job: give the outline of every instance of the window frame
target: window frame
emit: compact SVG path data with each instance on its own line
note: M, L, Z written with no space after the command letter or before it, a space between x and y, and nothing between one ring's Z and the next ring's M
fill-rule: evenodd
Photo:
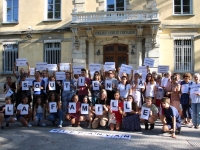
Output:
M60 19L56 19L54 14L55 12L55 0L53 0L53 7L54 5L53 10L53 18L51 19L48 18L48 0L45 0L44 11L44 20L42 21L61 21L62 19L62 0L60 0Z
M19 54L19 47L18 43L14 43L16 44L8 44L2 45L3 47L3 73L10 73L8 74L12 73L12 71L14 64L15 63L17 58L18 58ZM5 52L6 54L6 51L10 51L14 53L17 53L15 57L16 57L15 60L10 60L6 58L5 54L6 56ZM6 70L6 66L5 63L6 65L6 60L12 61L10 62L13 63L10 67L11 67L11 70L6 71L8 70ZM15 48L7 49L4 47L8 45L12 45L12 46L16 45L18 47L14 49ZM13 53L12 55L14 55Z
M116 0L114 0L115 5L114 8L115 10L113 11L107 11L107 0L105 0L104 5L104 11L107 12L119 12L121 11L116 11L116 4ZM126 0L124 0L124 11L126 11Z
M174 49L173 48L174 52L174 72L178 72L182 73L189 72L193 72L194 70L194 59L193 61L194 57L194 42L193 38L189 39L186 38L186 39L183 38L185 37L183 37L179 39L174 39L173 41L174 45L173 43ZM191 69L189 70L182 70L184 69L177 70L176 67L176 61L177 63L176 58L177 54L176 52L176 48L175 41L177 40L181 40L181 62L179 62L183 65L184 65L184 56L185 58L184 52L184 48L187 47L183 44L184 42L184 40L192 40L191 41L191 54L190 52L191 60ZM181 67L184 68L182 65Z
M3 23L9 23L7 24L11 23L10 24L14 23L15 24L19 22L19 0L16 1L18 1L18 5L17 9L18 7L17 12L18 20L16 21L14 21L14 13L13 8L14 10L14 4L13 6L14 2L13 1L15 0L12 0L12 21L8 21L7 18L7 13L8 15L7 10L7 0L3 0Z
M61 62L61 42L48 42L44 43L44 62L47 62L47 64L57 64ZM58 57L60 57L55 59L58 59L57 62L52 62L52 59L51 62L48 62L48 59L46 54L48 50L49 52L50 50L49 51L47 47L46 49L46 44L52 44L53 46L51 47L53 48L48 48L53 50L52 51L58 51L57 48L56 46L55 48L55 44L60 44L59 51L60 53Z
M193 12L193 0L190 0L190 13L184 14L183 11L183 0L179 0L181 1L181 13L180 14L176 14L175 11L175 5L174 0L173 1L173 16L181 16L194 15Z

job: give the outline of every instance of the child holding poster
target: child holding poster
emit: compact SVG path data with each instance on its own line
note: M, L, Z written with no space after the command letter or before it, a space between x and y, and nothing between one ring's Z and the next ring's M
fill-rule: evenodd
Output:
M91 128L91 124L94 118L94 114L96 113L92 110L93 105L92 104L89 100L88 96L85 96L83 99L83 103L81 104L88 104L88 109L87 107L88 114L82 114L82 111L79 119L79 121L86 121L88 125L88 128ZM83 108L82 107L84 106L81 106L81 111Z
M166 120L164 125L162 129L165 132L171 131L172 133L172 138L176 138L175 134L176 130L180 135L181 125L181 118L176 108L170 105L170 99L168 97L164 97L161 99L161 103L164 108L164 113Z
M0 109L0 123L1 129L4 129L3 123L6 122L6 127L9 127L9 123L14 123L15 121L15 119L11 116L13 115L6 115L6 109L13 112L14 112L15 107L13 107L13 105L11 103L11 98L10 97L6 97L5 100L5 105L1 106ZM6 108L6 105L11 105L12 108L9 107L8 109L8 107Z
M114 106L114 103L111 101L109 112L109 117L108 126L109 126L111 131L115 130L113 129L119 130L121 129L122 117L123 102L121 98L120 97L120 93L118 90L114 95L115 101L117 101L118 105L117 109L119 110L112 110L112 106ZM122 79L123 81L123 78Z
M133 96L131 95L130 95L127 97L127 101L130 102L131 102L132 107L132 111L130 112L125 112L123 111L122 128L126 131L136 131L141 130L140 121L138 113L138 108L137 104L134 100Z
M151 73L149 73L146 75L145 88L145 97L151 97L153 102L154 104L155 102L155 96L156 86L156 82L155 82L153 77Z
M131 87L127 80L127 77L126 76L122 76L121 81L122 82L118 85L117 89L119 90L120 94L120 95L123 100L127 98L127 96L131 94Z
M39 97L37 97L37 101L34 107L35 107L34 110L34 119L32 120L36 121L36 125L41 125L43 127L47 125L44 123L45 109L45 104L43 104L42 99Z
M29 105L28 104L28 98L27 96L23 96L22 103L20 103L17 107L17 112L16 116L18 121L23 125L28 127L32 127L32 126L29 122L31 119L32 115L32 111Z
M105 89L102 89L100 93L100 97L101 98L97 99L96 104L98 104L102 105L103 109L102 111L102 115L99 115L95 114L96 116L92 123L92 128L97 128L99 127L99 123L102 127L105 127L108 120L108 116L107 118L108 114L107 115L108 111L108 107L109 103L108 105L107 93Z
M61 108L61 103L56 93L54 92L53 92L49 94L48 102L48 109L49 115L48 120L52 122L53 125L55 125L55 121L57 117L58 119L58 127L61 128L62 126L63 121L62 120L63 116L63 112ZM56 106L50 108L50 105L49 104L52 102L56 102ZM49 110L53 108L56 107L56 112L49 112L52 110Z
M71 125L69 126L75 127L76 126L80 126L80 119L79 121L80 115L80 108L81 102L80 104L78 95L73 95L71 99L71 103L72 102L76 103L76 108L74 109L76 109L75 113L70 113L66 114L66 119L70 121L71 123ZM70 109L70 106L67 107Z
M149 128L149 124L147 123L150 123L150 130L153 130L154 128L155 122L157 119L158 115L158 111L157 107L153 104L152 103L152 98L150 97L146 97L145 99L146 103L142 105L142 109L143 108L140 114L141 114L140 117L141 121L145 124L145 130L148 130ZM144 117L147 116L147 119L142 118ZM149 108L149 112L148 110ZM146 108L148 109L145 109Z

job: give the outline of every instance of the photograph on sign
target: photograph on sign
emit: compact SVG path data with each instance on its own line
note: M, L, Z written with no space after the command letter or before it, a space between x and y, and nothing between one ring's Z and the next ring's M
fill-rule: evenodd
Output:
M74 102L69 102L68 112L71 113L76 113L76 103Z
M136 87L141 88L145 88L145 84L144 86L145 82L145 80L138 79L138 86Z
M27 64L27 58L20 58L16 59L16 66L26 66Z
M145 58L144 61L144 65L146 66L153 67L154 65L155 60L150 58Z

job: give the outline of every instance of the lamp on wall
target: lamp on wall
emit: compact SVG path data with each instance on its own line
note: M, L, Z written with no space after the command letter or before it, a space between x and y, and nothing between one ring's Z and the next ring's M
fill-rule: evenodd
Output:
M99 49L96 53L96 55L98 55L99 57L100 53L100 51Z
M74 44L76 49L78 50L80 46L80 44L79 40L75 40Z
M131 51L131 55L134 55L135 53L133 49Z
M31 26L28 26L28 29L23 33L27 36L24 37L27 38L29 40L30 40L34 37L32 36L33 30Z

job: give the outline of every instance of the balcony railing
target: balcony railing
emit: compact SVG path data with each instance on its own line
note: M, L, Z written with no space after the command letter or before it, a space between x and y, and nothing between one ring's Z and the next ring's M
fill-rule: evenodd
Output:
M81 23L98 22L115 22L120 21L124 22L135 21L148 21L157 20L159 19L159 15L157 10L155 11L124 11L106 12L102 12L80 13L75 13L77 12L72 13L72 23Z

